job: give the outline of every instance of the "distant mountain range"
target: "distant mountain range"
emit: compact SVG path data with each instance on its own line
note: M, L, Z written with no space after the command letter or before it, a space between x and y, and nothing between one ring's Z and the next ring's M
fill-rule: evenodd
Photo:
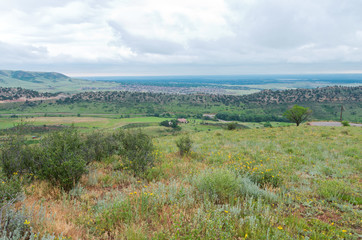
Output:
M3 70L1 71L0 72L1 82L18 81L23 81L31 83L45 83L49 81L55 82L67 80L70 80L71 78L63 74L58 73L54 72L39 72L17 71Z

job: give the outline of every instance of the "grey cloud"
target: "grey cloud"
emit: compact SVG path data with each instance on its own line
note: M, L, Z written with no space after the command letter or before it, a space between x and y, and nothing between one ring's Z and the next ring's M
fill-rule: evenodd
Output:
M169 40L156 35L143 35L133 34L132 28L144 29L145 20L142 26L131 26L126 17L116 20L109 15L111 7L129 7L133 10L142 8L142 0L137 1L131 0L124 1L112 0L99 1L95 0L65 0L61 1L41 0L5 0L6 4L0 7L0 13L14 9L23 13L17 20L24 25L14 24L14 32L20 32L19 37L25 37L22 44L13 44L0 42L0 63L17 66L33 66L39 69L53 66L64 72L89 71L103 71L118 72L122 70L124 74L141 73L155 74L159 73L218 74L231 74L257 72L288 72L329 71L353 71L362 70L362 0L337 1L339 0L225 0L228 12L221 16L226 23L224 28L231 31L229 35L215 31L215 38L193 34L202 25L187 14L180 12L170 17L173 21L167 22L167 18L156 10L146 11L145 15L137 15L132 23L137 25L137 18L146 18L155 30L158 26L163 32L172 31L171 36L186 36L183 40ZM78 44L84 44L89 44L89 49L99 47L106 52L109 45L111 53L130 48L135 55L124 54L118 58L113 56L97 58L89 61L78 52L71 57L63 53L49 54L46 45L51 52L55 45L65 49L69 46L76 48ZM82 7L76 8L68 15L62 15L61 9L73 2L81 3ZM89 36L89 42L78 36L85 33ZM108 34L108 29L110 34L102 38L102 34ZM32 32L22 31L33 28ZM51 12L59 10L56 15ZM131 12L126 16L132 18Z
M234 15L233 19L229 18L229 22L233 26L236 33L242 39L247 42L269 48L278 48L282 49L289 48L295 48L302 45L313 43L328 46L332 46L350 41L351 37L357 29L361 28L362 16L362 6L361 1L346 1L326 0L316 1L312 0L296 1L277 0L269 1L266 0L254 1L250 4L246 4L242 1L229 0L230 8Z
M183 50L183 46L177 43L165 40L152 38L148 38L131 34L121 26L117 23L113 21L109 21L108 23L114 30L118 36L120 41L129 47L136 52L143 53L170 55L174 54Z
M0 42L0 52L1 54L0 59L2 63L10 63L25 62L43 60L47 58L48 56L48 52L46 48L44 47L37 47L29 45L14 45L2 42Z

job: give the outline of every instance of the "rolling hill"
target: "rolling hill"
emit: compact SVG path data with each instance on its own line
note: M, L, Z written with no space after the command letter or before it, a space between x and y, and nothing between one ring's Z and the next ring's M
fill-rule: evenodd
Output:
M115 83L103 83L92 81L77 79L72 78L60 73L52 72L40 72L20 71L4 70L0 70L0 87L8 88L11 87L18 87L35 90L43 92L78 92L90 87L94 87L97 88L101 86L108 85L112 85Z

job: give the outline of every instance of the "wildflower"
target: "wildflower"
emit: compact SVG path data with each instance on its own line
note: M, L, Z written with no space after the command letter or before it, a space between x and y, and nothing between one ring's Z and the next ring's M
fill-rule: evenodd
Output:
M281 230L284 228L282 226L278 226L278 229Z
M13 175L17 175L18 173L19 172L14 172Z
M332 222L331 224L333 227L334 223L334 222Z
M245 234L245 240L247 238L248 234Z
M225 210L224 212L227 213L229 212Z
M24 224L27 225L31 224L30 223L30 221L26 220L25 220Z
M343 233L346 233L348 231L346 230L342 230Z

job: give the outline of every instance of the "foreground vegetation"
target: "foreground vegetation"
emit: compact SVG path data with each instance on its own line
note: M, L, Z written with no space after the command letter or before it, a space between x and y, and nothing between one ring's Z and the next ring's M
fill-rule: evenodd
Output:
M46 145L53 139L52 146L71 156L60 161L53 155L43 159L60 165L77 157L83 160L82 171L74 173L71 168L58 168L64 173L62 178L68 178L70 172L80 177L64 184L41 171L44 166L32 167L26 164L18 169L10 169L3 164L0 186L2 194L2 213L0 237L10 233L28 234L30 239L58 237L65 239L359 239L361 235L361 205L362 201L361 176L361 165L362 153L359 145L362 140L361 127L314 127L303 125L299 127L288 127L232 130L220 129L199 132L187 127L180 131L164 136L155 136L151 143L146 134L137 131L115 130L81 133L68 128L59 133L55 132L31 145L21 144L18 149L28 149L18 156L25 156L28 151L44 151L57 152ZM108 141L106 145L114 148L101 148L97 151L88 151ZM78 147L63 148L71 142L79 143ZM1 152L4 164L4 154L11 150ZM40 157L34 163L42 162ZM11 142L2 144L7 147Z

